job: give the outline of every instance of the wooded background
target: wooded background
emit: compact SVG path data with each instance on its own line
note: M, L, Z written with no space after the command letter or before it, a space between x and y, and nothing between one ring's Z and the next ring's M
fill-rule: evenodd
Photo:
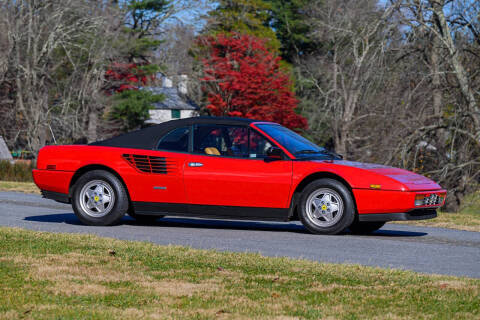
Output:
M189 76L189 96L208 114L274 119L294 129L319 144L329 147L350 160L373 162L405 168L431 177L449 190L448 209L456 210L465 195L478 190L480 177L480 2L472 0L237 0L208 1L204 0L0 0L0 131L11 150L26 149L35 155L42 146L51 143L67 143L96 140L138 127L147 119L151 103L163 99L140 88L158 85L158 71L167 76L185 74Z

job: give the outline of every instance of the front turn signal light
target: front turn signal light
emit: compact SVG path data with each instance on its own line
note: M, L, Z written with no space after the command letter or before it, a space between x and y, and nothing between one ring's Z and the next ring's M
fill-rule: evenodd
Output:
M415 206L423 206L424 204L425 195L419 194L415 196L415 203L414 201Z

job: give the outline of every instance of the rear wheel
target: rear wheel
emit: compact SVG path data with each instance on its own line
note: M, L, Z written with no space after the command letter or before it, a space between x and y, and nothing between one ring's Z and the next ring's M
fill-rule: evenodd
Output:
M100 170L94 170L86 173L80 177L74 186L72 200L72 205L75 213L81 222L88 225L103 226L117 224L125 214L128 208L128 197L122 183L117 177L108 171Z
M384 226L386 222L378 221L380 222L366 222L354 221L350 227L349 228L352 234L370 234Z
M317 234L337 234L343 231L353 222L355 214L355 208L353 198L350 192L346 186L340 182L332 179L325 178L314 181L305 187L300 198L300 219L305 227L311 232Z

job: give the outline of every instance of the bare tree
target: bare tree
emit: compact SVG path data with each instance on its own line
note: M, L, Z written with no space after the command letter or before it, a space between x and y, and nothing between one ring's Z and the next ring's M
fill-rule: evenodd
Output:
M388 19L393 12L393 7L389 7L385 10L378 9L376 1L369 0L355 1L343 0L345 1L324 1L312 3L308 10L311 22L315 31L313 35L320 42L325 44L325 50L318 55L310 57L310 63L304 67L304 72L310 75L310 80L318 90L318 98L322 101L316 112L331 114L334 143L336 151L348 157L350 152L349 145L356 139L363 139L356 135L353 129L355 122L371 115L360 110L372 92L379 89L378 84L381 74L384 51L390 30ZM313 60L322 61L314 67L321 69L317 72L310 67Z
M423 98L418 93L407 99L407 104L415 103L428 112L420 115L415 121L409 121L409 125L392 154L401 154L403 165L433 177L450 190L448 205L449 209L456 210L465 194L474 191L479 182L480 148L478 96L478 75L474 68L465 66L479 65L479 56L475 54L479 44L475 36L478 23L478 16L467 15L474 5L473 1L408 0L402 1L398 11L399 23L406 26L408 42L399 47L403 51L402 56L417 61L425 61L425 68L417 68L417 75L410 74L409 79L415 82Z
M183 20L182 14L186 9L191 13L195 12L195 6L204 7L206 0L185 1L177 0L169 2L157 12L154 7L144 10L141 3L131 7L128 2L85 0L6 0L0 2L0 104L1 134L6 136L10 146L25 147L35 153L54 135L58 142L69 142L82 138L92 141L97 140L110 124L103 115L108 112L112 101L107 94L108 83L104 76L107 69L115 62L123 62L136 51L141 52L134 57L148 63L158 59L153 49L155 44L160 44L168 26ZM166 39L175 42L164 44L170 48L179 47L174 43L185 39ZM166 62L171 63L174 52L170 52ZM138 50L141 45L146 45L150 50ZM182 51L186 58L187 48L172 51ZM135 29L125 32L129 26Z
M480 142L480 111L469 78L461 60L460 53L460 49L454 43L450 28L445 17L444 8L446 4L446 0L430 0L431 9L437 21L438 31L434 28L431 28L437 38L439 38L448 51L449 55L450 61L455 71L455 75L459 84L462 93L468 104L468 108L472 118L474 120L476 128L475 133L476 137ZM471 4L473 7L474 3Z
M337 151L358 160L384 163L409 169L434 178L449 190L448 208L456 211L465 194L474 191L480 180L480 149L478 131L479 72L476 66L480 65L480 42L478 38L480 10L474 1L464 0L451 1L443 0L393 0L380 7L376 1L343 1L314 2L306 11L315 32L312 36L322 45L310 56L300 55L297 64L299 91L302 95L304 110L309 116L310 133L324 142L331 136Z
M73 138L83 136L87 130L94 137L96 130L96 118L101 108L99 96L103 74L103 66L111 53L109 43L115 39L113 26L107 22L107 12L97 12L105 9L101 2L82 1L32 0L0 2L0 22L4 28L6 39L2 39L4 43L2 54L0 83L3 90L11 86L7 96L14 92L14 107L21 120L15 124L19 127L15 138L24 137L27 147L35 153L45 144L50 134L55 130L58 134L58 138L67 137ZM92 5L97 5L102 8L96 8Z

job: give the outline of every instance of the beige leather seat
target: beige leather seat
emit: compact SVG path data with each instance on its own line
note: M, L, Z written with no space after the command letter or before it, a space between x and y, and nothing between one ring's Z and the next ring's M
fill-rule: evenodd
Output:
M217 148L213 147L208 147L204 149L205 153L209 155L221 155Z

